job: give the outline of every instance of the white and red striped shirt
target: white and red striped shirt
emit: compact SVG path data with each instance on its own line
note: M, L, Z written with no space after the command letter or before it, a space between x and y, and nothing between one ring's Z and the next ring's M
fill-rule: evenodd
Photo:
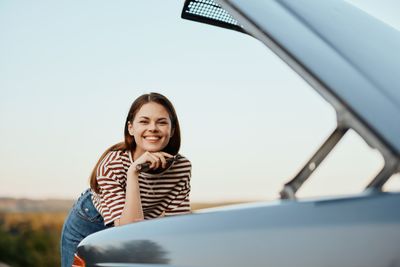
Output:
M140 173L139 178L140 196L144 215L144 219L149 219L156 218L163 214L166 216L190 213L191 211L189 197L190 190L191 164L187 158L181 156L165 171L159 174ZM92 200L94 205L104 219L105 225L112 223L121 216L125 202L125 194L127 171L133 160L129 151L111 151L106 155L97 168L97 180L99 187L99 195L92 190Z

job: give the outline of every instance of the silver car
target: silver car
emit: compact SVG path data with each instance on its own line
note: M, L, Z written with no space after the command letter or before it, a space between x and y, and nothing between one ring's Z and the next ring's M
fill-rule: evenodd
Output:
M337 0L215 0L187 0L182 11L182 18L206 23L251 35L263 43L283 60L336 109L337 127L293 179L282 186L281 201L237 205L200 211L192 214L147 221L110 229L89 236L80 243L77 252L77 259L86 266L187 266L217 267L290 266L304 267L329 266L400 266L400 193L381 192L382 187L392 176L400 171L400 33L394 29L346 2ZM384 157L384 167L369 183L363 193L348 197L324 198L313 200L297 200L295 193L333 149L349 129L356 132Z

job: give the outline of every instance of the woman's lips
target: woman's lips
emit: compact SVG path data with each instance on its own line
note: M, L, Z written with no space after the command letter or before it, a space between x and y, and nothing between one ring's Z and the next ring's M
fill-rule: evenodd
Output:
M156 142L160 140L162 138L158 136L145 136L144 139L149 142Z

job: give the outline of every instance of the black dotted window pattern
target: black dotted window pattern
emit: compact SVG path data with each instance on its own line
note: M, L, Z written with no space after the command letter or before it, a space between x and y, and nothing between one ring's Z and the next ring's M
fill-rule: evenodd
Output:
M220 22L228 23L232 25L239 26L236 20L217 4L214 1L210 0L192 0L189 4L187 10L185 11L191 14L209 18L215 20L222 21Z
M182 18L208 24L233 30L241 32L246 33L242 26L227 12L218 4L213 0L185 0L185 1L181 16Z

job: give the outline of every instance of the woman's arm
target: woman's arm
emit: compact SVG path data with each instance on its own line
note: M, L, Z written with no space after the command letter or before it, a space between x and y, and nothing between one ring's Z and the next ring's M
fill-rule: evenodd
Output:
M138 174L136 170L136 164L132 164L128 170L127 174L126 189L126 195L125 204L120 218L114 221L114 225L117 226L127 224L144 220L144 216L141 203L139 183L138 178Z
M139 182L139 173L136 168L138 164L149 162L151 168L166 167L166 157L173 157L169 154L164 152L146 152L137 159L132 163L127 172L125 204L120 218L115 220L114 223L115 226L127 224L144 220L144 216L142 207L141 202Z

